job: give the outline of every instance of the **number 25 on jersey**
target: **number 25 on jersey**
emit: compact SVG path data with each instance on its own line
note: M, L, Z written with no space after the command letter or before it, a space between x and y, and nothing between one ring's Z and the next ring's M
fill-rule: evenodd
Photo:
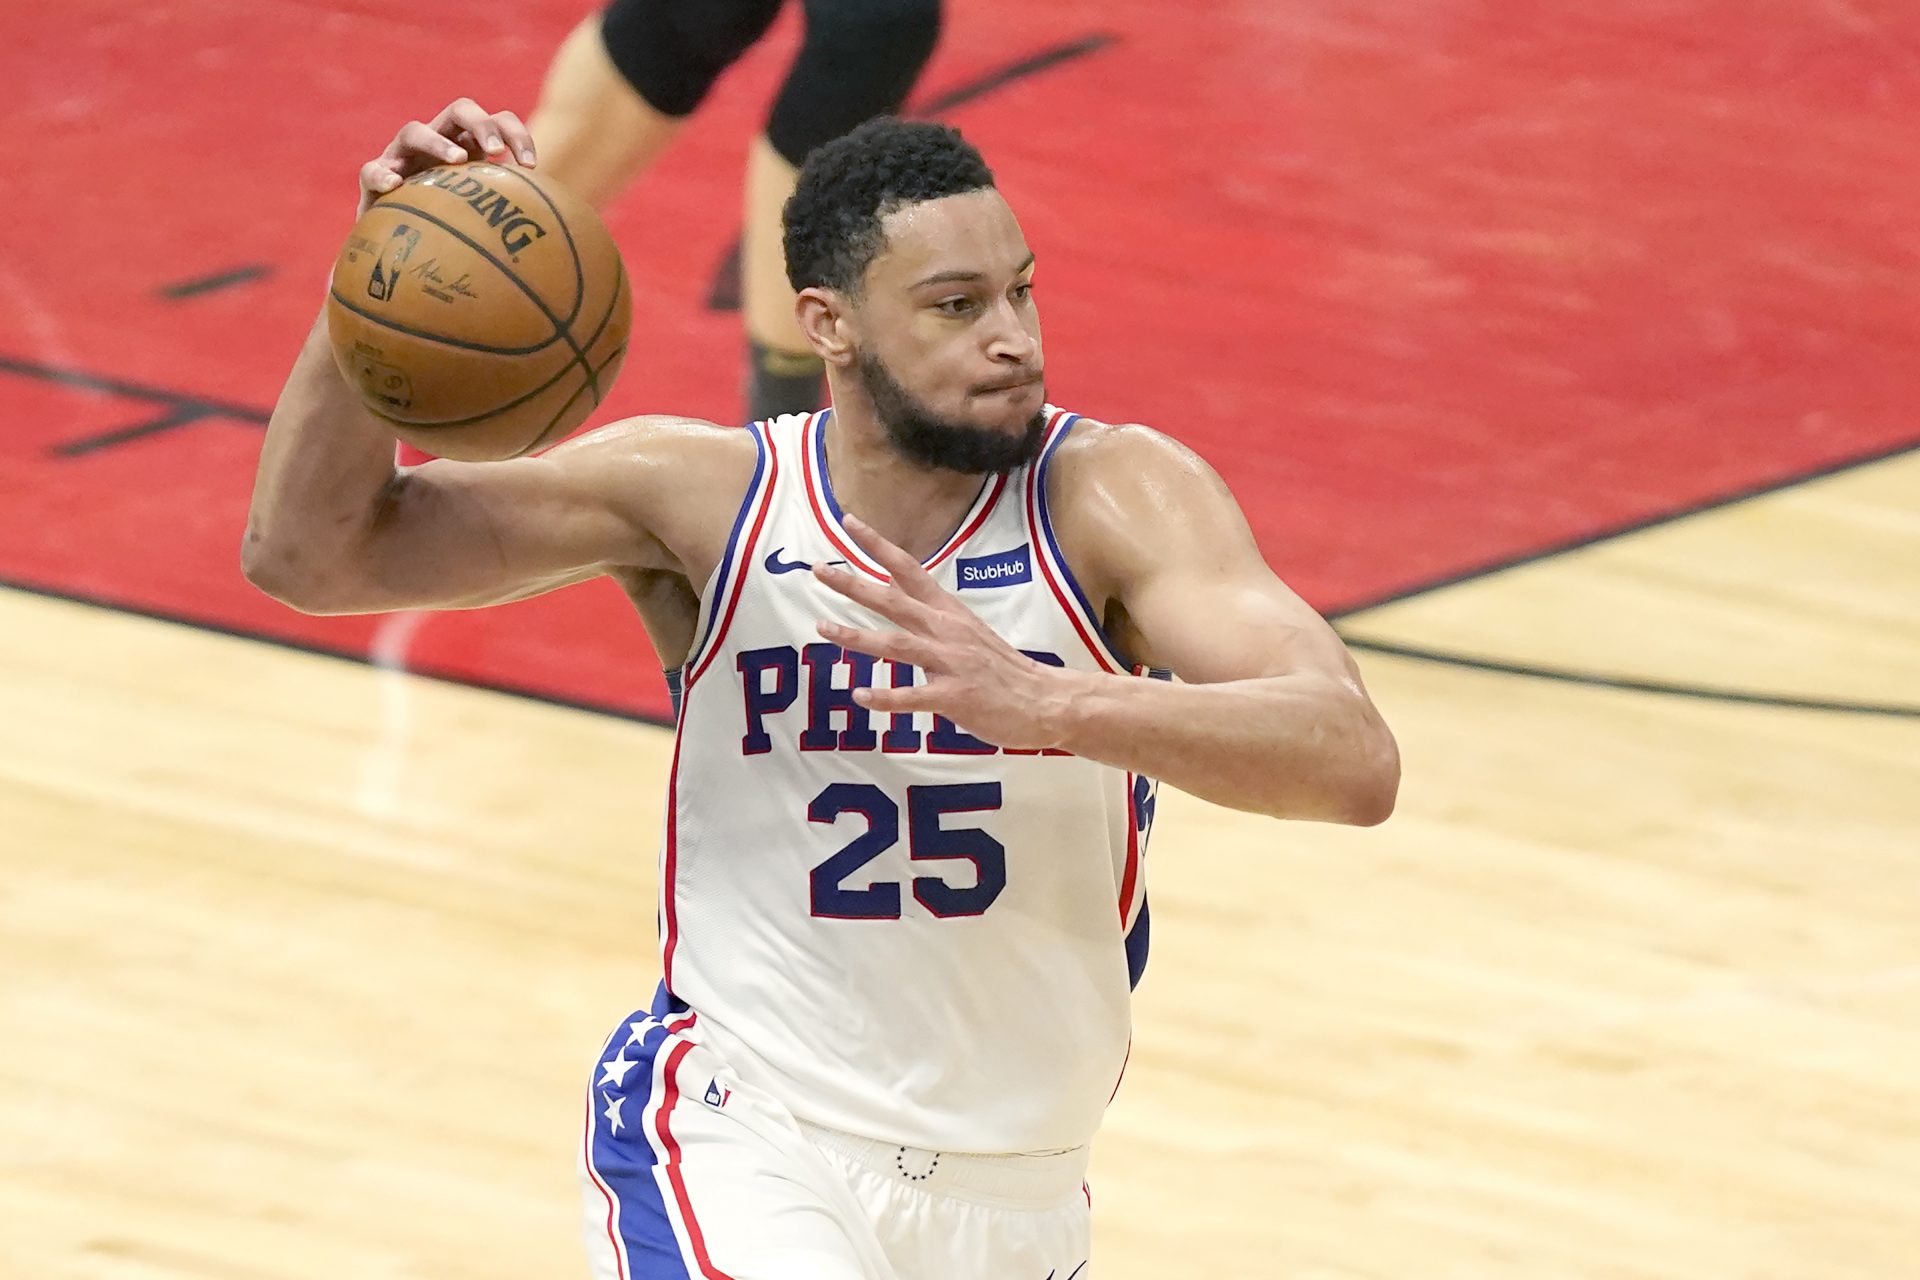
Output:
M947 815L996 811L1001 807L1001 784L996 782L914 785L907 788L907 831L910 858L916 862L963 861L974 864L973 883L959 886L937 875L915 875L910 882L913 897L937 917L977 916L984 913L1006 887L1005 847L981 828L944 825ZM816 917L844 919L901 919L902 885L894 881L875 882L862 887L847 887L848 879L900 840L900 806L875 784L839 782L825 787L808 806L809 821L832 824L848 813L866 819L867 829L811 871L811 912Z

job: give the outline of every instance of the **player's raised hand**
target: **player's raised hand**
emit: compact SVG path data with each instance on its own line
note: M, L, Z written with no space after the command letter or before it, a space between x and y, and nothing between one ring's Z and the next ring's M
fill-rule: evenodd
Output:
M1004 748L1031 749L1058 746L1074 697L1084 683L1085 675L1042 664L1015 649L953 595L940 587L912 556L852 515L843 521L849 533L890 574L890 582L877 582L840 567L816 566L815 576L832 589L894 623L900 630L867 630L824 621L818 625L819 635L844 647L880 659L913 665L925 674L925 683L911 687L859 689L853 694L859 705L881 713L927 711L947 717L964 731Z
M359 213L364 214L376 199L398 187L408 177L436 166L494 157L510 157L526 168L535 167L536 157L532 136L513 112L488 112L469 97L452 102L430 122L410 121L401 128L381 156L361 166Z

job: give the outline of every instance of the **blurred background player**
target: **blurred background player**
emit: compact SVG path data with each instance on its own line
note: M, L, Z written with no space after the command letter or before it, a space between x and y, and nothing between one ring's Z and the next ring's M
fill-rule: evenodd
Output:
M876 115L893 113L902 105L936 46L942 0L803 0L804 40L768 113L765 129L751 142L746 166L741 272L741 304L748 351L746 393L749 420L815 409L824 403L822 366L800 334L782 260L780 212L794 188L798 168L809 152ZM765 34L785 0L614 0L603 12L582 22L562 44L548 72L530 127L540 151L542 172L602 206L661 154L724 71Z
M804 39L768 114L765 128L750 144L745 172L740 294L746 349L744 391L748 421L817 409L825 403L823 366L800 334L783 263L780 216L806 154L872 117L898 111L938 41L942 0L803 0ZM529 127L539 148L540 170L602 209L664 152L722 74L765 34L786 0L616 0L581 22L562 43L549 68ZM402 444L400 461L415 464L427 456Z

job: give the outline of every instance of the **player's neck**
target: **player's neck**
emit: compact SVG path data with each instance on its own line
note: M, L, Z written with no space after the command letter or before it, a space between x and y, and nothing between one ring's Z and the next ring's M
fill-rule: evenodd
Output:
M929 467L906 457L893 445L869 405L836 403L825 424L826 469L840 510L854 513L909 553L923 560L941 548L967 514L989 477Z

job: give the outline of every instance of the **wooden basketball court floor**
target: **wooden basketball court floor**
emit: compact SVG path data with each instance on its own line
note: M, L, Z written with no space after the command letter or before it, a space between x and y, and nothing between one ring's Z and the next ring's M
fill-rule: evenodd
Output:
M1889 1280L1920 1276L1920 518L1920 454L1908 453L1344 619L1374 691L1402 738L1406 782L1397 817L1366 832L1266 822L1167 795L1150 859L1156 926L1130 1072L1095 1151L1096 1268L1103 1280L1180 1276L1353 1280ZM30 594L3 592L0 621L0 1276L49 1280L514 1278L581 1275L572 1169L588 1061L607 1026L652 989L654 860L667 731ZM1691 696L1565 679L1568 672L1692 689ZM1767 698L1880 705L1879 713L1778 705Z

